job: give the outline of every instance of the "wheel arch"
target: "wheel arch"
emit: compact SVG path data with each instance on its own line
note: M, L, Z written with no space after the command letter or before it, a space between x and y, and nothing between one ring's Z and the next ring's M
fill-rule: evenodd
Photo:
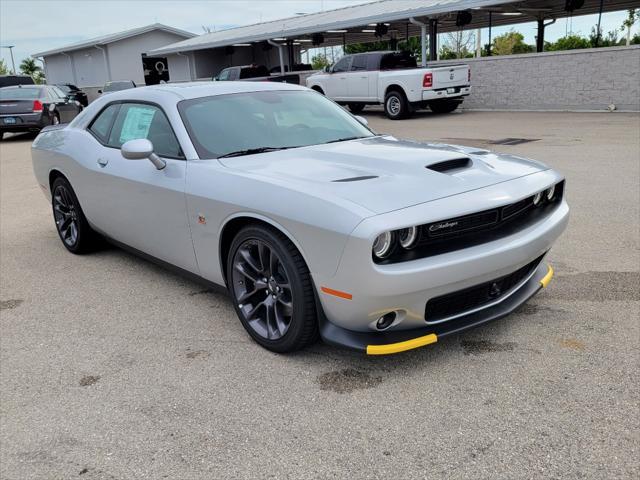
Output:
M219 235L218 249L219 261L225 285L227 285L227 257L234 238L239 231L246 226L251 225L262 225L278 231L284 235L296 247L310 271L311 269L306 255L303 248L295 238L284 226L270 218L265 216L253 213L238 213L228 217L223 223Z
M399 84L394 83L387 86L384 93L384 97L385 99L387 95L387 94L391 92L392 91L397 91L401 93L406 97L406 93L404 89L404 87ZM383 100L384 103L384 98Z
M50 170L48 178L49 182L49 189L51 193L52 191L53 184L56 179L61 177L69 181L68 177L60 170L56 168L54 168Z

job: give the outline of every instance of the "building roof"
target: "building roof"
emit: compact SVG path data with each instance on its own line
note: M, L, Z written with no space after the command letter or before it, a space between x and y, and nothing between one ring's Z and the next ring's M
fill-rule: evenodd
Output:
M502 26L535 21L539 18L548 19L562 18L572 15L565 10L566 0L380 0L374 2L254 24L202 35L152 50L149 55L160 55L221 47L279 39L298 39L304 37L308 43L312 34L323 33L324 39L323 46L340 45L347 43L369 42L376 40L372 24L386 22L390 31L398 38L420 35L420 28L407 22L412 17L425 22L427 18L438 18L438 32L458 31L456 24L456 12L465 10L472 13L472 20L464 29L484 28L489 25ZM607 0L603 5L603 11L607 12L633 8L639 0ZM573 16L598 13L601 0L586 0L581 8L574 11Z
M42 57L56 54L69 52L98 45L103 45L158 30L163 31L184 37L186 39L196 37L196 34L186 31L178 29L158 23L154 23L149 25L93 38L85 40L58 48L32 54L32 57Z

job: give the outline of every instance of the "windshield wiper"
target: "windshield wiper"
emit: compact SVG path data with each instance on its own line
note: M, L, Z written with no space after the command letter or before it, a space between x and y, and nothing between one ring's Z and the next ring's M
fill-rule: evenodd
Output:
M366 136L354 136L352 137L348 137L331 140L324 143L330 144L328 143L335 143L339 142L352 140L366 138L370 138Z
M224 158L241 156L255 154L264 153L274 151L282 150L293 147L259 147L255 148L240 150L236 151L225 154L216 158Z

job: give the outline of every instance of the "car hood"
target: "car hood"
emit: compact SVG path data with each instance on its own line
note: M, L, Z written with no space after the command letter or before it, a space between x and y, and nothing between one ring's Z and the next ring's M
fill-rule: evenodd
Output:
M266 180L273 179L289 188L297 188L308 193L326 197L335 196L359 205L376 214L380 214L507 181L548 169L544 164L512 155L496 154L481 149L451 145L405 141L388 136L378 136L369 138L238 157L220 159L221 163L229 168L239 170Z

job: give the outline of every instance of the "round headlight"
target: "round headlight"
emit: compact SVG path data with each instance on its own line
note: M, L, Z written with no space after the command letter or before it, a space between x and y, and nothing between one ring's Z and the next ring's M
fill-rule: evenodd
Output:
M399 242L402 247L406 249L410 249L414 247L417 240L418 234L417 227L414 226L400 230L399 235Z
M384 232L377 237L374 242L373 247L373 252L376 257L382 259L387 257L391 253L393 245L393 236L392 232Z
M541 204L542 198L542 192L539 192L533 196L533 202L534 206L538 206Z
M553 200L555 193L555 185L552 185L546 192L546 197L549 201Z

